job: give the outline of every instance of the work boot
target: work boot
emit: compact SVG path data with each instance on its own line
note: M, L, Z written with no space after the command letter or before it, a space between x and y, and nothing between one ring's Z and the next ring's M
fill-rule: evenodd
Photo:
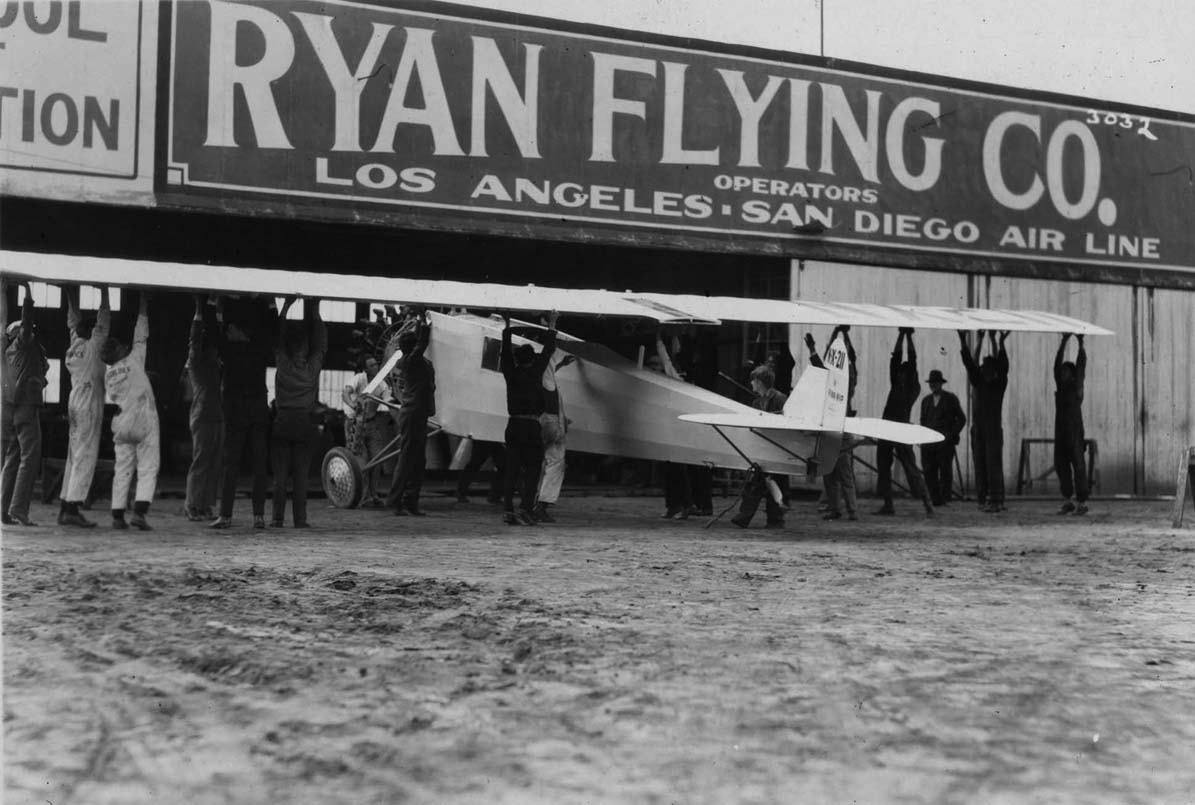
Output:
M508 511L503 513L503 518L502 522L506 525L520 526L524 524L522 522L519 518L513 511Z
M842 518L841 512L831 510L827 510L822 519L826 521L838 520Z
M1057 512L1057 514L1062 515L1070 514L1076 511L1076 506L1072 501L1066 500L1062 505Z
M731 523L739 527L744 529L748 528L750 522L750 518L744 518L740 515L731 518Z
M29 527L36 527L36 523L30 520L28 516L23 514L17 514L10 512L3 524L13 525L14 524Z
M548 510L550 504L538 502L533 509L532 513L537 522L546 523L556 523L555 519Z
M776 519L774 520L770 520L766 522L765 527L769 529L777 529L784 528L785 524L784 519Z
M879 515L894 515L895 511L893 505L890 503L884 503L879 509L875 510L874 514Z
M130 527L124 516L123 511L119 512L113 511L112 518L112 528L115 530L126 530Z
M61 512L58 516L58 524L64 526L70 526L82 528L94 528L97 524L94 522L86 519L83 515L76 511L72 512Z
M527 526L534 526L538 525L537 521L530 510L522 508L520 508L516 514L517 517L521 524Z
M231 517L218 516L217 518L210 523L208 527L216 529L228 529L232 527L232 521Z
M264 515L254 515L253 529L266 529L266 524Z
M61 508L57 520L58 524L62 526L71 526L83 528L93 528L97 524L88 520L81 515L79 511L79 504L75 502L62 501Z
M128 525L129 525L143 531L149 531L153 530L151 526L148 523L144 514L136 512L129 517Z
M1077 505L1074 510L1073 515L1076 516L1081 516L1087 514L1089 510L1085 502L1082 502Z

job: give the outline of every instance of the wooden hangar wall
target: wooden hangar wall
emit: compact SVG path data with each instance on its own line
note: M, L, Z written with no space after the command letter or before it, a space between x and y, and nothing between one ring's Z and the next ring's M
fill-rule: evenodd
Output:
M793 298L812 300L848 299L864 302L1046 310L1090 321L1113 331L1116 335L1086 338L1088 361L1084 416L1087 437L1098 442L1097 495L1172 495L1179 448L1195 443L1195 296L1195 292L1137 286L924 271L807 261L792 261ZM1014 334L1009 338L1010 378L1004 409L1004 465L1009 494L1015 493L1023 439L1053 439L1054 387L1052 368L1059 339L1049 334ZM888 392L888 365L896 334L888 330L862 329L852 333L859 359L859 383L855 404L861 415L879 416ZM942 370L951 391L968 407L969 389L955 332L922 330L914 336L922 382L932 368ZM1047 444L1030 444L1026 477L1034 482L1025 494L1057 492L1057 476L1041 477L1052 467L1052 448ZM966 431L959 447L959 463L970 488L973 474ZM799 365L804 365L803 330L794 327L790 340ZM861 489L874 486L874 474L860 468ZM859 451L864 459L873 462L873 450ZM820 344L828 333L812 329ZM1073 338L1067 355L1073 360L1075 349Z

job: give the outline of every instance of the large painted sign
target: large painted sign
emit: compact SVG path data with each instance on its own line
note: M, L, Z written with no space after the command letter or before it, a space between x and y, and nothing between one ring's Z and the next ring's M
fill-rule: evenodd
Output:
M84 2L77 0L34 2L0 2L0 185L5 193L40 197L152 203L152 134L156 68L157 4L148 0L113 0L109 2Z
M342 0L213 0L172 6L166 163L160 167L159 190L176 202L433 227L798 255L847 255L933 267L988 266L1006 261L1195 271L1195 119L911 76L755 51L725 49L597 29L557 30L553 23L448 6L384 7Z

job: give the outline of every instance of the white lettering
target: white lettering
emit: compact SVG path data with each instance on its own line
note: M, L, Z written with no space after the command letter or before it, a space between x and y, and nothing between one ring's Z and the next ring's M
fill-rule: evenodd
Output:
M522 157L527 158L540 158L538 147L538 102L540 45L525 45L524 86L521 95L493 39L472 36L474 51L472 92L472 107L471 156L488 156L486 144L486 89L490 90L509 128Z
M211 34L208 88L207 131L204 146L237 147L234 132L235 87L241 87L259 148L292 148L283 127L270 84L289 71L295 52L295 43L285 22L278 16L264 9L249 5L212 0L211 5ZM255 26L262 35L265 45L261 59L253 65L238 65L236 61L238 28L242 22Z
M1044 186L1036 172L1028 190L1019 194L1009 189L1005 181L1001 159L1001 154L1004 138L1009 129L1015 126L1019 126L1029 129L1040 142L1041 136L1041 122L1039 117L1022 112L1008 111L997 115L989 126L982 145L982 160L984 176L989 190L994 200L1006 207L1015 210L1026 210L1035 205L1044 193Z
M683 147L683 136L685 108L684 99L686 82L684 77L689 65L664 61L665 91L663 145L661 164L684 164L717 165L719 161L719 148L704 150L688 150Z
M833 175L835 171L833 163L833 133L836 128L842 136L863 178L872 182L878 182L879 111L880 91L867 90L867 134L864 134L847 101L843 89L837 85L823 84L822 150L820 172Z
M769 76L768 81L758 97L753 97L747 86L742 72L723 69L717 69L728 89L735 104L741 121L740 130L739 167L759 167L759 126L762 115L774 98L784 81L781 77Z
M886 153L891 171L900 184L909 190L922 191L933 188L941 174L941 157L945 139L922 137L925 148L925 162L920 175L914 175L909 171L904 159L904 135L909 117L915 112L922 112L930 115L933 123L937 126L940 113L939 104L923 98L909 97L897 104L888 120L886 132Z
M624 114L646 120L646 106L645 102L618 98L614 94L615 73L620 72L631 72L656 77L656 64L654 60L594 52L592 56L594 61L594 77L591 162L613 162L613 115Z
M406 42L398 65L376 141L371 150L375 152L395 152L394 140L400 123L427 127L433 138L435 155L464 156L456 134L432 41L434 33L431 29L405 28ZM406 106L405 101L411 82L417 76L425 106L420 108Z
M361 151L359 129L361 96L367 84L365 80L374 74L381 50L393 26L374 22L371 37L355 69L350 69L332 29L333 17L293 11L311 42L335 95L334 127L335 135L332 151Z

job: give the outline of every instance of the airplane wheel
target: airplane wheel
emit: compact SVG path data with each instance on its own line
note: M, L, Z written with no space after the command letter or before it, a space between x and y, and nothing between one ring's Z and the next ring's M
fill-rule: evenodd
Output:
M321 473L322 484L328 501L338 508L357 508L363 495L364 477L360 459L347 449L337 446L328 451L323 459Z

